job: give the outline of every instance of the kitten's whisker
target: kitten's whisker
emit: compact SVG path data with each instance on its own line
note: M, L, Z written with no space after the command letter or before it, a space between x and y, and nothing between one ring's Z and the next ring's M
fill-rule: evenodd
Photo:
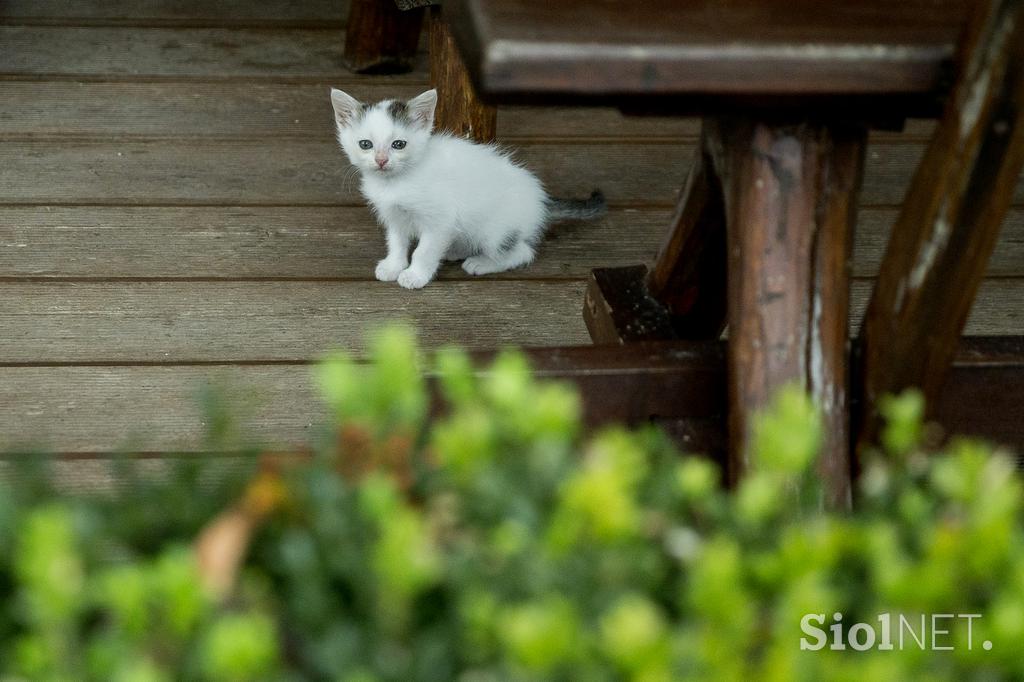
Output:
M350 182L359 175L358 169L353 166L349 166L344 173L342 177L342 192L348 192L350 188Z

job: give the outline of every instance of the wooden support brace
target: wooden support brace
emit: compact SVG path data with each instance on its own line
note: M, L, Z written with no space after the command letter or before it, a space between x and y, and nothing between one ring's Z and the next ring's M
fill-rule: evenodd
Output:
M876 439L878 428L877 402L883 395L914 386L921 387L930 406L937 398L994 246L1024 162L1024 12L1020 0L986 0L977 4L977 11L961 45L958 77L942 118L911 183L900 214L895 223L862 327L863 351L862 389L865 399L859 418L859 444L863 446Z
M697 151L664 241L650 270L641 265L594 270L589 281L584 308L584 317L594 343L618 343L672 339L718 339L724 329L726 318L726 284L725 217L721 187L708 155L706 145L702 144Z
M794 383L806 389L824 412L826 440L819 466L824 507L848 507L851 497L848 438L847 339L849 262L857 196L861 181L866 133L863 128L816 124L778 125L745 120L722 120L709 134L716 170L723 183L728 228L729 420L730 479L734 482L752 467L752 419L784 384Z
M496 135L496 107L483 104L477 96L461 55L457 48L440 6L431 6L429 24L430 45L431 85L438 90L438 102L435 114L436 128L447 130L459 136L470 138L478 142L492 142Z
M687 181L673 217L671 229L661 247L647 279L648 292L668 309L677 338L692 339L714 339L720 336L726 324L727 296L725 210L721 184L709 155L707 130L705 126Z
M350 0L350 7L347 21L344 57L349 68L358 73L403 73L412 69L418 46L423 16L423 8L416 8L405 11L399 10L393 0Z

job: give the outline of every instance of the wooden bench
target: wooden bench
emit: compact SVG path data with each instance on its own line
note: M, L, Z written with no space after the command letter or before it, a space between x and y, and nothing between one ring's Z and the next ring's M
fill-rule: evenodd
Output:
M727 376L729 473L733 481L750 466L751 417L782 384L795 381L806 388L825 412L827 441L820 468L829 507L850 505L853 445L873 442L880 395L920 385L934 410L939 409L964 325L1024 161L1024 21L1019 0L983 0L972 10L961 0L795 0L783 3L755 0L690 3L668 0L623 3L615 0L455 0L445 6L449 22L479 94L490 102L610 104L632 111L670 112L703 117L702 141L663 246L652 265L593 272L583 313L595 342L624 344L671 340L684 356L688 342L717 339L728 324ZM900 126L907 115L941 118L897 220L853 357L860 359L852 380L848 328L850 250L868 128ZM1004 371L986 377L1022 405L1020 343L992 351ZM991 404L1005 407L1004 419L1020 421L1020 411L997 396ZM977 361L992 344L967 342Z

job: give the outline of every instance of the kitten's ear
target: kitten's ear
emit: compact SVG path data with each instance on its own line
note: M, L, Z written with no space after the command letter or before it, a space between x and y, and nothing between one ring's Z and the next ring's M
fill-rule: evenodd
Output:
M338 125L342 127L347 126L355 117L362 107L360 102L346 93L338 89L331 88L331 99L335 114L335 118Z
M412 119L429 130L433 125L434 117L437 101L437 93L436 89L432 89L408 101L408 106Z

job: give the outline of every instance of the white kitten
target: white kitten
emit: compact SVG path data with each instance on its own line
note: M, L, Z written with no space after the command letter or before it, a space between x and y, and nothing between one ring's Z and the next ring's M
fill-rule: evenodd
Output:
M376 267L377 280L396 281L405 288L421 288L433 278L442 259L463 260L464 271L476 275L499 272L531 263L547 222L563 218L594 219L605 212L604 198L597 191L587 200L550 199L535 175L511 161L507 154L490 145L480 145L446 134L431 135L437 94L433 89L409 101L386 100L373 105L363 104L338 89L330 90L335 113L338 141L354 166L362 173L362 192L386 229L387 255ZM413 239L418 241L410 262L409 252Z

